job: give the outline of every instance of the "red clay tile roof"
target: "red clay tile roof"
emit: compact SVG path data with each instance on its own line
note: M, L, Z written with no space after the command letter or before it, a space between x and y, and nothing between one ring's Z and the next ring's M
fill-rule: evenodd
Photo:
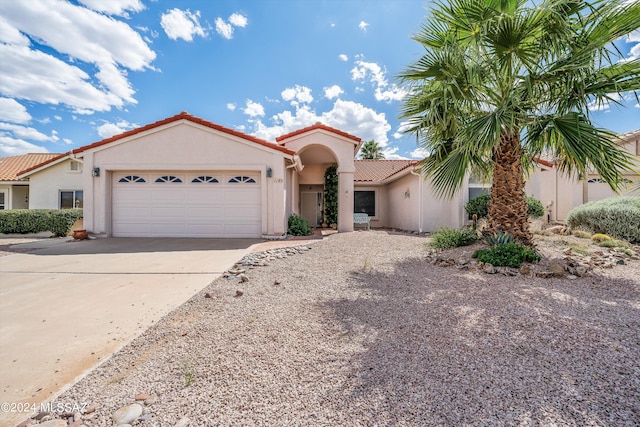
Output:
M317 129L320 129L334 133L352 140L358 143L361 142L361 138L323 124L318 122L313 125L294 131L276 138L276 142L281 142L286 139Z
M414 160L360 160L358 159L354 161L355 167L354 182L374 182L383 180L418 163Z
M177 115L134 129L130 130L103 140L92 143L73 150L72 153L77 154L87 150L102 146L121 139L174 122L181 120L186 120L222 132L241 138L278 151L291 155L295 154L295 152L284 147L255 137L214 123L200 118L183 111Z
M544 166L551 167L555 166L554 165L552 162L536 157L533 160L538 163Z
M17 176L24 170L36 167L64 155L65 154L51 153L30 153L27 154L3 158L0 158L0 181L20 181Z

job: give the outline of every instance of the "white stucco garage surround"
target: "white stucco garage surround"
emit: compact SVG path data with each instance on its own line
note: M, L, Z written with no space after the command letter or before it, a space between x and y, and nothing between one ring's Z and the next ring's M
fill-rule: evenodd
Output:
M84 159L83 187L85 192L84 209L84 226L90 232L126 236L136 236L135 222L140 220L140 235L153 236L173 236L176 232L184 237L254 237L283 235L286 231L286 222L284 181L286 166L292 163L294 151L197 118L186 113L181 113L175 116L75 150L73 154ZM216 220L225 216L238 221ZM244 215L240 209L255 210ZM143 182L131 177L140 177ZM243 228L243 220L248 221Z

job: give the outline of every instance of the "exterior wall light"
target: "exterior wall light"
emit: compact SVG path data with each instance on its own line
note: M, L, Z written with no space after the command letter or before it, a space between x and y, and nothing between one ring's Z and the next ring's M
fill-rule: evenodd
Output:
M271 167L267 167L266 171L266 175L269 179L270 177L271 179L273 172Z
M100 168L98 167L94 167L92 170L92 176L95 177L99 177L100 175Z

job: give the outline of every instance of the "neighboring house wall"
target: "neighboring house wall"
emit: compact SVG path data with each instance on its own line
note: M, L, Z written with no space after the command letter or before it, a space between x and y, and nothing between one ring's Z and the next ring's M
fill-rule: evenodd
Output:
M25 182L25 185L5 184L0 184L0 209L4 210L15 209L28 209L28 201L29 187Z
M29 176L29 209L60 209L60 195L61 191L83 191L83 179L81 170L72 171L70 165L73 160L67 160L51 166Z

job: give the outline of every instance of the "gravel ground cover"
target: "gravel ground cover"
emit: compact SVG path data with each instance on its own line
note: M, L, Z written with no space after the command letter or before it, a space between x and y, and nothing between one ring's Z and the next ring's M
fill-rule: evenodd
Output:
M55 414L57 418L69 417L70 425L113 426L112 413L138 400L143 412L131 425L160 426L353 426L506 425L631 426L640 424L640 260L608 270L598 270L576 280L511 277L435 266L425 262L427 238L373 231L337 234L310 246L311 250L245 271L248 281L221 277L101 365L56 400L59 405L94 404L90 414ZM51 422L49 415L32 424Z

